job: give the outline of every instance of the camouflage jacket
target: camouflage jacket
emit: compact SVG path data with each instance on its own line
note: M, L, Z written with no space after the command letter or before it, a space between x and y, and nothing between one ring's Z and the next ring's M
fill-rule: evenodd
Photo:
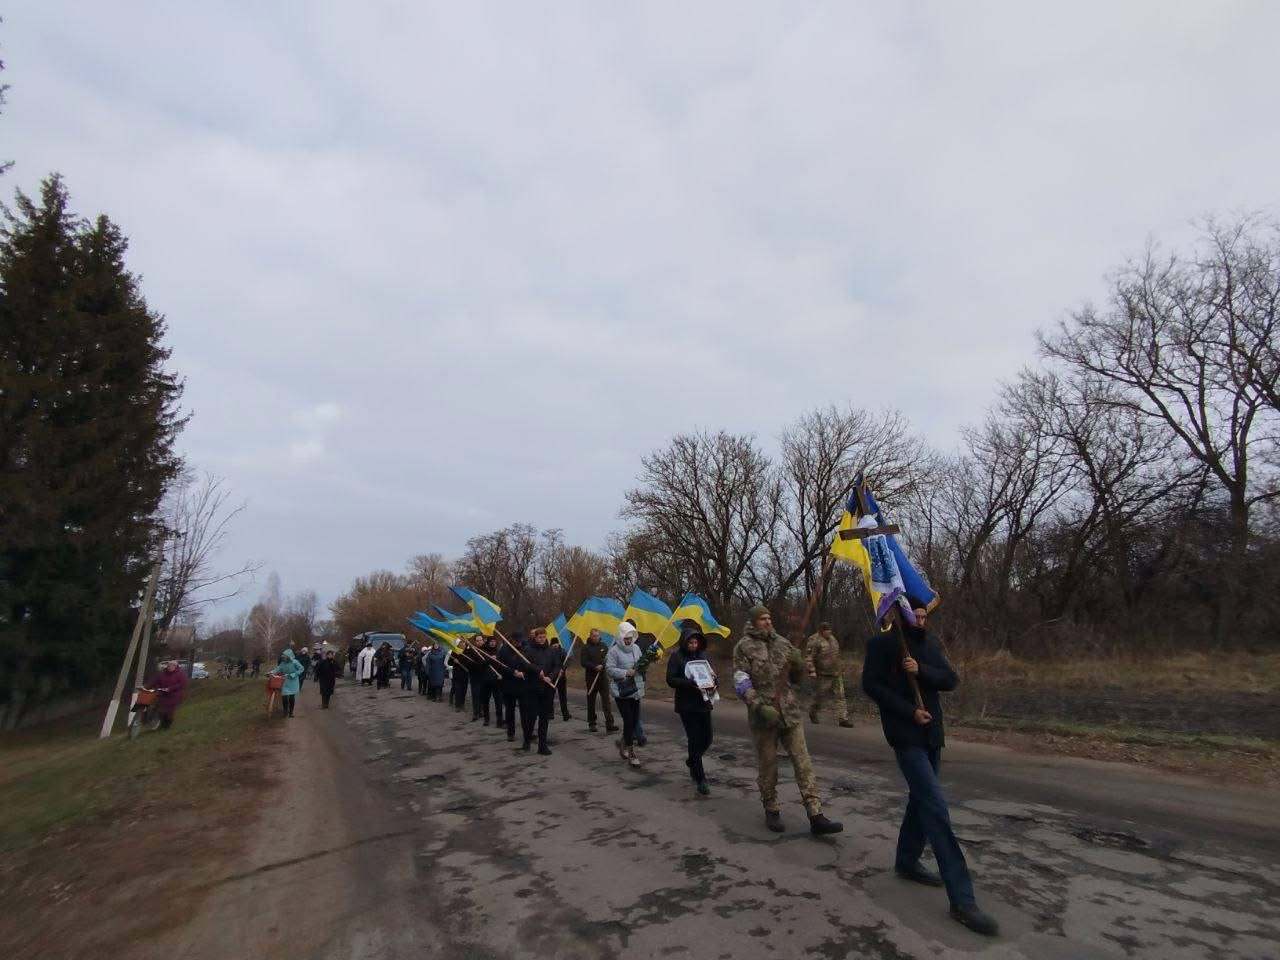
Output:
M803 722L803 714L794 690L806 674L803 655L788 640L775 632L764 633L749 625L733 650L733 666L735 673L735 689L749 706L749 719L753 726L762 725L754 708L758 705L772 706L780 714L782 727L800 726ZM750 683L739 682L738 673L745 674Z
M829 639L824 637L820 633L816 633L807 638L805 650L807 664L811 664L819 676L834 676L842 673L842 665L838 640L833 634Z

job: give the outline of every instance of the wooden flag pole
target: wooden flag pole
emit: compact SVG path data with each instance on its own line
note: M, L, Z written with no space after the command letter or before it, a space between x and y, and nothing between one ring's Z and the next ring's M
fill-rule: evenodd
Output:
M533 670L533 663L524 655L522 651L518 648L495 627L495 633L523 662ZM554 690L556 687L554 683L546 678L545 675L540 679Z
M119 708L125 682L143 631L144 624L151 615L151 606L157 585L161 567L161 560L157 559L152 569L128 648L99 736L103 738L109 737Z
M798 631L798 638L802 641L810 620L825 588L825 581L830 576L836 557L832 554L828 553L812 592Z

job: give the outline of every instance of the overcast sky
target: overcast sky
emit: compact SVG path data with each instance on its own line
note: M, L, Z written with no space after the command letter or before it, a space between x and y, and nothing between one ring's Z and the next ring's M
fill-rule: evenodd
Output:
M314 587L327 603L356 576L430 550L455 555L469 536L517 521L564 528L569 541L601 546L643 453L694 427L753 432L771 447L781 426L809 408L830 402L902 409L934 444L954 446L959 427L980 418L1000 381L1034 358L1034 330L1102 292L1104 275L1153 237L1179 243L1190 220L1211 211L1278 210L1280 166L1275 55L1280 3L929 3L413 4L402 2L29 2L7 3L0 38L10 101L0 122L0 157L17 161L0 189L33 191L50 170L63 173L80 214L108 213L131 239L130 262L152 307L163 314L193 420L180 443L192 466L219 474L248 503L225 562L251 557L280 572L285 592Z

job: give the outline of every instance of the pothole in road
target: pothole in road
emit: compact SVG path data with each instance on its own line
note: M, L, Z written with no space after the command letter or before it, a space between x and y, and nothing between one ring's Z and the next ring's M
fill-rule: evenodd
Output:
M731 753L719 754L717 758L723 762L734 762L738 759L736 754Z
M1149 847L1149 842L1133 834L1120 831L1107 831L1088 828L1083 828L1072 832L1076 838L1092 844L1130 851L1144 850Z

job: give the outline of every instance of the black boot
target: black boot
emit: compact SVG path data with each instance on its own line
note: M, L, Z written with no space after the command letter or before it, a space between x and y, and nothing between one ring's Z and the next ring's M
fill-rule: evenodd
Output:
M785 827L779 811L765 811L765 821L767 829L773 832L778 833L785 832Z
M538 752L539 755L547 756L551 755L552 752L545 743L544 743L539 746Z
M927 886L938 887L943 886L943 881L939 875L925 868L918 860L915 864L908 868L895 867L895 873L899 878Z
M524 751L530 751L531 747L531 741L527 740L524 740L520 749Z
M852 721L846 718L839 721L839 726L843 728L852 728L855 726Z
M699 795L704 796L708 796L710 792L708 784L704 778L696 782L696 790Z
M813 835L826 835L839 833L843 831L842 823L830 821L823 813L810 817L810 830Z
M988 936L996 936L999 931L998 923L995 919L978 908L975 904L959 907L953 906L950 911L951 918L977 933Z

